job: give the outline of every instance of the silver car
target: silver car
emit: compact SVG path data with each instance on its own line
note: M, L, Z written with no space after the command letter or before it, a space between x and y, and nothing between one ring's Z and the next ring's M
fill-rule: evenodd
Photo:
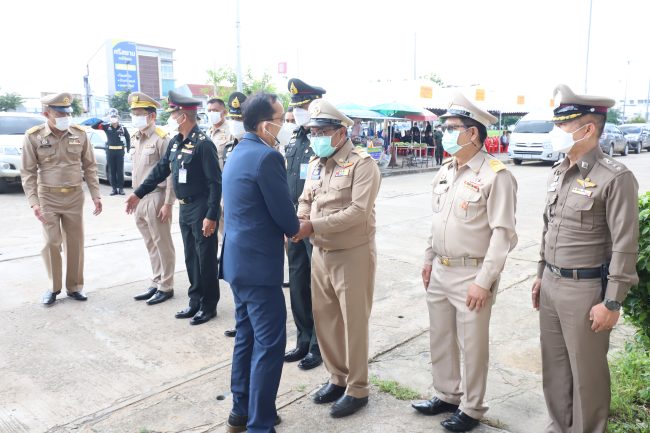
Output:
M601 135L599 144L603 152L608 154L609 156L613 156L616 152L626 157L629 153L629 145L622 131L615 125L611 123L605 123L603 134Z
M20 185L21 181L20 175L20 171L22 167L22 150L25 131L32 127L46 123L46 119L44 116L35 114L10 112L0 112L0 193L8 191L12 185Z
M87 132L89 142L93 148L97 165L98 176L100 180L108 181L108 176L106 160L106 142L107 140L105 132L101 130L95 130L88 127ZM126 152L124 158L124 178L125 182L131 182L132 178L132 161L130 153Z
M631 150L638 154L644 149L650 150L650 127L646 124L640 123L638 124L628 124L620 125L619 129L623 132Z

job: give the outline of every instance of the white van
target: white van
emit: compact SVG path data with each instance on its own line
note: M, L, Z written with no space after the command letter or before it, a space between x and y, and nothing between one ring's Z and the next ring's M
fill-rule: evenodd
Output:
M554 162L564 158L564 154L559 152L553 152L550 141L549 134L555 124L551 121L553 114L552 110L537 112L531 112L520 119L516 124L509 140L508 155L517 166L524 161L547 161Z

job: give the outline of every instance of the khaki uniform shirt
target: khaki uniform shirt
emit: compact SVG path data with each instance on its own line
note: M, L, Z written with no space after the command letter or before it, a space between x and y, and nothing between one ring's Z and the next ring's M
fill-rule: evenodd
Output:
M132 138L132 154L133 168L132 185L134 189L140 186L147 177L153 168L167 152L167 148L171 138L164 130L154 125L151 125L146 128L135 133ZM175 199L171 176L157 186L165 191L165 204L173 204Z
M309 164L306 183L299 199L298 214L299 218L310 218L314 232L311 239L313 245L328 250L348 249L368 243L374 239L376 226L374 205L379 190L381 178L377 164L364 150L355 148L349 139L339 150L329 158L313 157Z
M21 177L24 191L30 206L39 205L38 186L53 187L80 187L85 177L92 199L100 198L99 183L96 162L92 147L88 140L85 129L77 125L73 125L59 138L53 134L47 123L27 130L24 137L23 147Z
M216 128L212 125L209 131L210 137L216 147L220 167L222 172L224 167L224 150L226 146L232 139L227 122L224 121L223 124Z
M432 202L433 218L431 232L425 254L425 265L430 265L436 256L455 258L465 257L483 259L481 267L475 279L475 284L489 290L498 278L503 269L507 255L516 245L518 240L515 229L515 222L517 182L501 161L482 151L459 168L455 159L443 165L433 180L433 198Z
M568 157L555 167L548 179L543 231L537 277L541 278L546 264L568 269L595 268L609 262L609 277L605 297L620 302L624 300L630 287L639 282L636 270L639 231L638 208L638 184L633 174L623 165L602 153L598 145L571 168Z

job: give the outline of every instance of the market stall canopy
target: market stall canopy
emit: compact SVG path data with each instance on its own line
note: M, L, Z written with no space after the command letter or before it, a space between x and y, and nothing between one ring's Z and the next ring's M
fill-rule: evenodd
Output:
M394 102L390 102L370 107L371 110L381 113L389 117L396 118L405 118L411 120L434 120L438 117L433 113L423 108L411 105Z
M371 110L364 106L358 104L350 103L336 105L337 110L338 109L346 115L351 118L366 119L385 119L386 116L376 111Z

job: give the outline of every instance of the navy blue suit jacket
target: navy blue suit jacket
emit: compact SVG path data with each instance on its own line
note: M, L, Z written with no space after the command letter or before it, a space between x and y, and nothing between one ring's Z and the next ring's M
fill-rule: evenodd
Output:
M232 285L239 286L281 285L284 279L284 235L291 237L299 232L299 222L289 193L284 159L281 154L267 145L256 134L246 133L230 155L224 167L222 188L223 192L225 230L220 267L223 278Z

